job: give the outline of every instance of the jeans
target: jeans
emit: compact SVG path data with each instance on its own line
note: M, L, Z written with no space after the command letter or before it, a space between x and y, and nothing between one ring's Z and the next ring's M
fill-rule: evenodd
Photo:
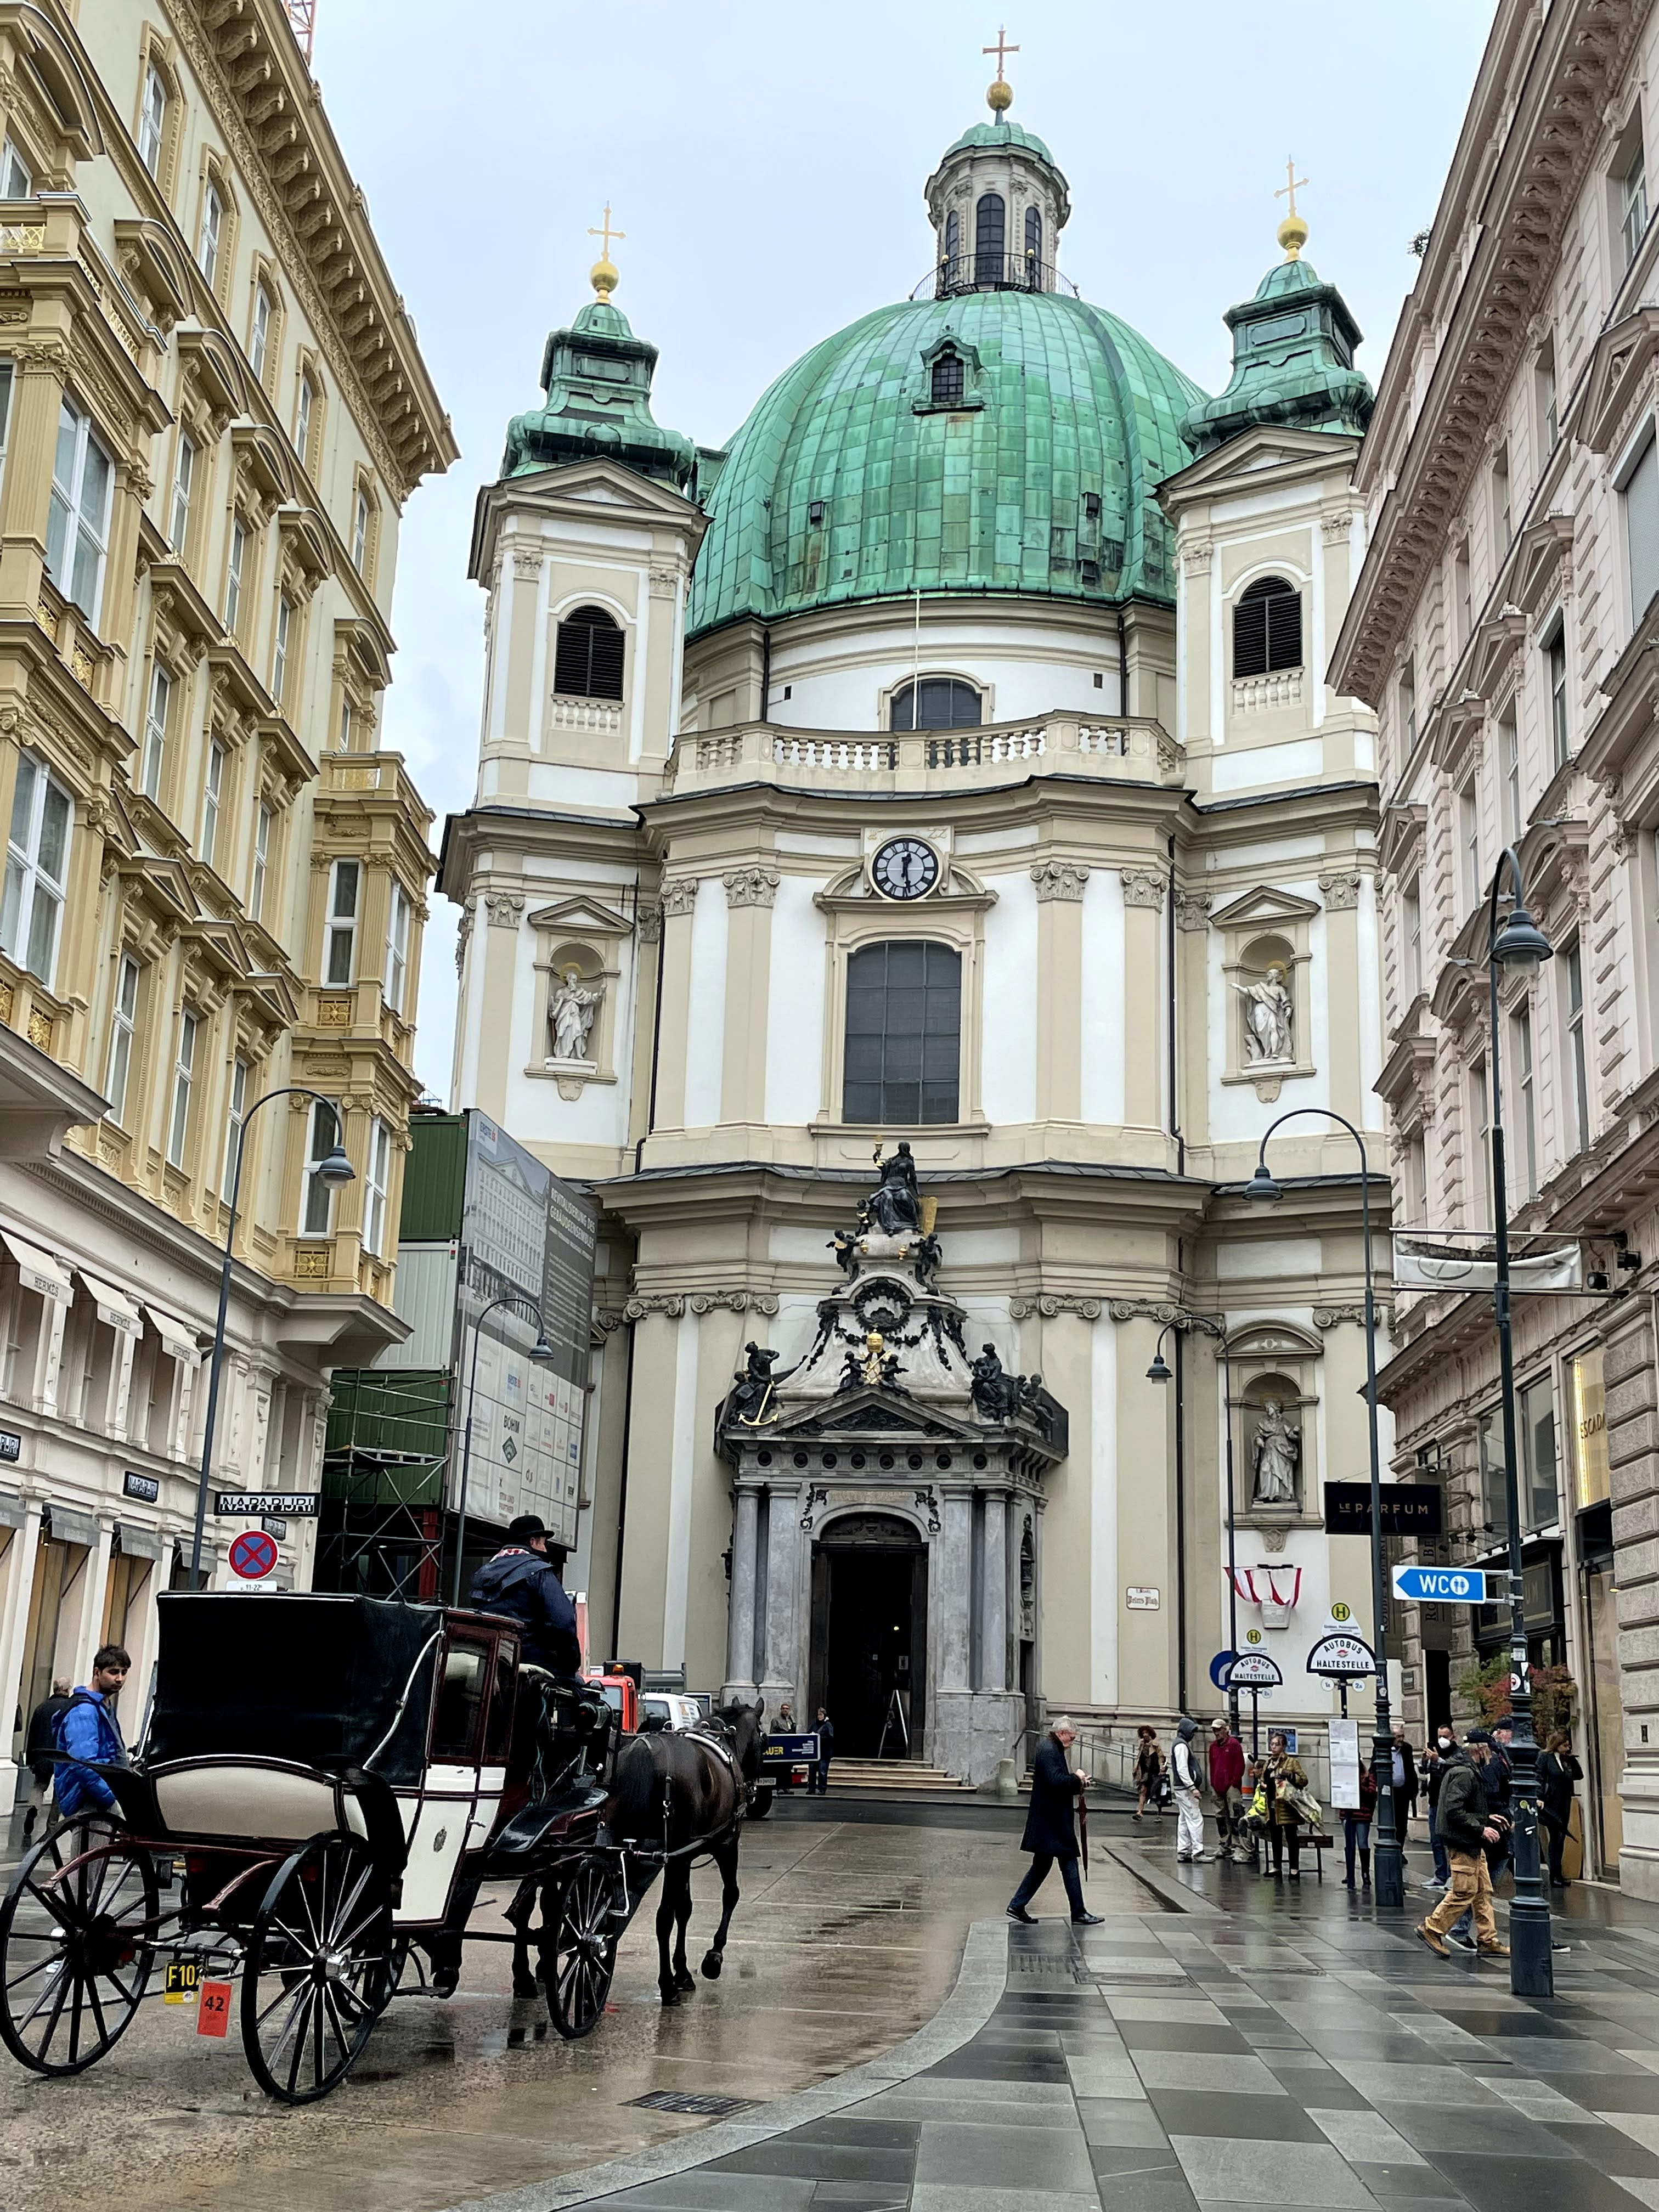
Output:
M821 1756L816 1764L809 1794L825 1795L832 1755L827 1753Z
M1443 1887L1449 1880L1448 1859L1446 1850L1438 1836L1435 1808L1431 1803L1428 1814L1430 1844L1433 1859L1436 1880Z
M1540 1808L1540 1819L1547 1839L1548 1874L1551 1880L1565 1886L1565 1878L1562 1873L1562 1855L1568 1835L1568 1826Z
M1370 1825L1369 1821L1351 1820L1344 1819L1345 1865L1346 1881L1352 1887L1354 1875L1356 1850L1361 1855L1362 1860L1368 1860L1370 1845ZM1367 1871L1366 1881L1370 1879Z
M1033 1853L1031 1866L1011 1901L1011 1908L1025 1909L1056 1863L1053 1854L1046 1852ZM1060 1858L1059 1862L1073 1918L1080 1918L1085 1911L1077 1856L1073 1855Z

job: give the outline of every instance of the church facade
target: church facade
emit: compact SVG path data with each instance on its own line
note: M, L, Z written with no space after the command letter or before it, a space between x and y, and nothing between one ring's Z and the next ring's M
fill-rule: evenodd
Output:
M1228 317L1236 368L1213 398L1056 270L1070 189L1050 150L1011 118L1000 79L991 116L950 147L926 185L934 273L913 299L877 308L784 371L720 453L656 424L649 404L655 348L632 334L602 260L592 301L547 342L541 404L511 424L501 478L479 495L471 571L488 595L488 659L477 803L447 825L440 887L464 909L453 1103L479 1107L601 1202L603 1242L580 1547L568 1578L587 1590L595 1642L689 1677L831 1706L843 1750L872 1752L896 1694L926 1755L980 1780L1049 1705L1120 1719L1218 1708L1208 1662L1230 1643L1269 1653L1285 1679L1266 1711L1318 1730L1335 1697L1304 1665L1331 1617L1370 1620L1368 1546L1326 1526L1324 1485L1366 1474L1360 1151L1366 1146L1374 1216L1388 1218L1376 905L1376 718L1322 680L1364 549L1352 472L1370 401L1347 307L1302 257L1303 219L1280 227L1285 257ZM890 1231L872 1212L903 1141L920 1210ZM1242 1194L1267 1130L1302 1108L1268 1148L1284 1202L1262 1210Z

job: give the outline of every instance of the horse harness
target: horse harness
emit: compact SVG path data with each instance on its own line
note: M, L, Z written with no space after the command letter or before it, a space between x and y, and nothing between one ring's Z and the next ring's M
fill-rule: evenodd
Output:
M662 1797L663 1843L661 1855L664 1861L690 1855L708 1853L737 1832L747 1811L749 1795L747 1784L732 1745L723 1738L700 1729L689 1728L678 1732L686 1739L714 1754L732 1777L736 1794L736 1810L730 1826L715 1835L695 1838L691 1843L670 1850L667 1840L670 1816L670 1796L667 1778L664 1778Z

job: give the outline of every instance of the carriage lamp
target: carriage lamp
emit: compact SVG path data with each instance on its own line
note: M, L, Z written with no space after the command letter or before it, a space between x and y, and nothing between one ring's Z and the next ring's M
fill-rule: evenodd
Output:
M1242 1193L1245 1200L1259 1203L1278 1203L1283 1197L1282 1188L1269 1174L1264 1158L1259 1158L1255 1170Z
M1541 962L1553 957L1554 948L1526 908L1518 899L1490 946L1491 958L1517 975L1535 973Z

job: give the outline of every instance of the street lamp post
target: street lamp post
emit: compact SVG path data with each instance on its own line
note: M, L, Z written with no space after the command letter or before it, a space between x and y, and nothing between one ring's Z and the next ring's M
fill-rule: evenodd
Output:
M326 1185L337 1186L355 1180L355 1173L339 1140L343 1121L336 1103L305 1086L293 1085L264 1094L246 1112L238 1134L211 1362L190 1565L190 1589L202 1588L201 1559L209 1492L234 1260L234 1244L240 1182L249 1127L258 1110L276 1099L289 1097L306 1097L327 1108L335 1121L335 1145L315 1165L315 1173Z
M1364 1292L1364 1300L1371 1520L1370 1545L1376 1677L1372 1771L1377 1790L1377 1838L1376 1850L1376 1902L1378 1909L1400 1909L1405 1903L1402 1844L1395 1825L1390 1705L1388 1680L1382 1545L1380 1458L1376 1391L1376 1311L1367 1149L1358 1128L1333 1109L1302 1106L1279 1115L1262 1135L1255 1172L1243 1193L1247 1199L1263 1203L1277 1202L1284 1193L1267 1171L1267 1142L1281 1125L1299 1116L1313 1115L1338 1123L1353 1138L1360 1156Z
M1489 1077L1491 1176L1495 1262L1493 1299L1498 1331L1510 1600L1511 1743L1511 1802L1515 1891L1510 1910L1511 1989L1517 1996L1553 1996L1551 1914L1541 1877L1537 1818L1536 1760L1524 1608L1522 1547L1516 1447L1504 1143L1501 1109L1499 971L1531 975L1554 950L1525 907L1521 866L1514 848L1505 847L1494 873L1487 901L1490 1039ZM1498 905L1506 872L1512 882L1512 904L1500 930Z
M1233 1417L1230 1356L1225 1316L1188 1314L1185 1321L1215 1338L1224 1375L1224 1401L1225 1418L1224 1461L1227 1492L1226 1527L1229 1579L1229 1648L1236 1656L1237 1648L1236 1532L1236 1502L1233 1449ZM1171 1370L1162 1357L1164 1343L1170 1330L1182 1325L1172 1320L1160 1331L1146 1379L1162 1384L1171 1381ZM1230 1723L1235 1735L1239 1731L1239 1694L1230 1677L1227 1687Z
M483 1307L473 1326L473 1339L469 1375L467 1411L464 1431L462 1466L458 1508L454 1569L452 1587L452 1604L460 1605L473 1414L476 1401L477 1370L483 1322L493 1310L501 1308L529 1309L538 1322L538 1338L528 1356L535 1363L546 1365L555 1356L546 1340L543 1316L538 1304L526 1294L515 1291L500 1295Z

